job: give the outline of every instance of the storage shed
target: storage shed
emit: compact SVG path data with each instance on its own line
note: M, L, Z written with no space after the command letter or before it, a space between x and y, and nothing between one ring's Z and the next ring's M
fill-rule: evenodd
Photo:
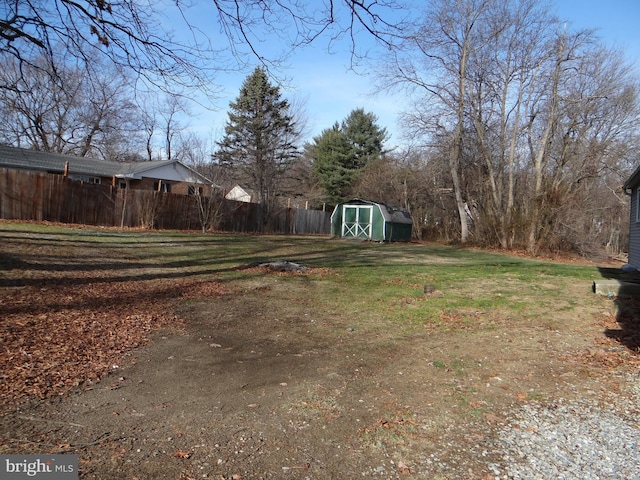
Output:
M409 212L404 209L376 202L358 199L354 199L347 202L341 203L336 206L331 217L331 234L336 237L347 238L358 238L376 241L410 241L413 222Z

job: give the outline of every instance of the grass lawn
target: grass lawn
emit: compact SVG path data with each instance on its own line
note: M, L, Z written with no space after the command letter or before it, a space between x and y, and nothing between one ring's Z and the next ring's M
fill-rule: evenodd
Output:
M545 261L452 246L425 244L385 244L312 237L230 235L85 228L1 221L0 226L1 401L0 453L50 452L80 454L81 478L281 478L284 472L291 478L358 478L384 472L385 479L413 473L418 478L483 478L492 455L479 459L468 446L490 442L494 431L514 404L589 395L601 402L608 391L623 392L622 374L639 363L635 339L637 308L633 300L600 298L591 291L593 281L616 273L617 265ZM307 267L302 273L277 272L257 264L284 259Z

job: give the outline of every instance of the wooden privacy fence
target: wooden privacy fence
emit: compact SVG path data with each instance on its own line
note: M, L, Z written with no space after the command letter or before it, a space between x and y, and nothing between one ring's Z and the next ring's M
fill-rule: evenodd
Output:
M215 212L215 228L222 231L256 233L303 234L330 234L330 213L322 211L280 207L266 222L262 221L261 205L216 198L209 203L209 198L141 190L127 190L105 185L91 184L69 179L59 175L0 168L0 219L34 220L102 226L133 227L184 230L198 230L202 228L199 201Z

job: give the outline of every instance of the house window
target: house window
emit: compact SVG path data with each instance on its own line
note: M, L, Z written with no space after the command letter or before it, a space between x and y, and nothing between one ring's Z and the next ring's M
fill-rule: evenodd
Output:
M171 191L171 184L166 182L160 181L155 181L154 184L154 190L157 191L165 193L170 193Z
M189 186L188 187L188 195L197 195L201 196L203 193L203 189L202 187L198 187L196 191L196 187L192 185L191 185Z
M118 185L119 188L122 189L126 189L127 187L127 182L125 181L120 181Z
M636 200L636 206L635 204L636 210L636 222L640 222L640 187L639 187L634 190L634 192Z
M69 178L73 180L77 180L81 181L85 183L97 184L101 184L101 178L99 177L95 177L83 175L69 175Z

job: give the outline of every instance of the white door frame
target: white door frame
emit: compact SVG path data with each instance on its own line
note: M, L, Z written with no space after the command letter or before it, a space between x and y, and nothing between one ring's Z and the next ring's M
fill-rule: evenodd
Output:
M373 207L372 205L352 205L344 204L342 211L342 237L349 236L360 238L366 238L371 239L372 235ZM345 217L347 208L354 209L356 210L356 215L355 222L346 222ZM360 223L360 210L369 210L369 223Z

